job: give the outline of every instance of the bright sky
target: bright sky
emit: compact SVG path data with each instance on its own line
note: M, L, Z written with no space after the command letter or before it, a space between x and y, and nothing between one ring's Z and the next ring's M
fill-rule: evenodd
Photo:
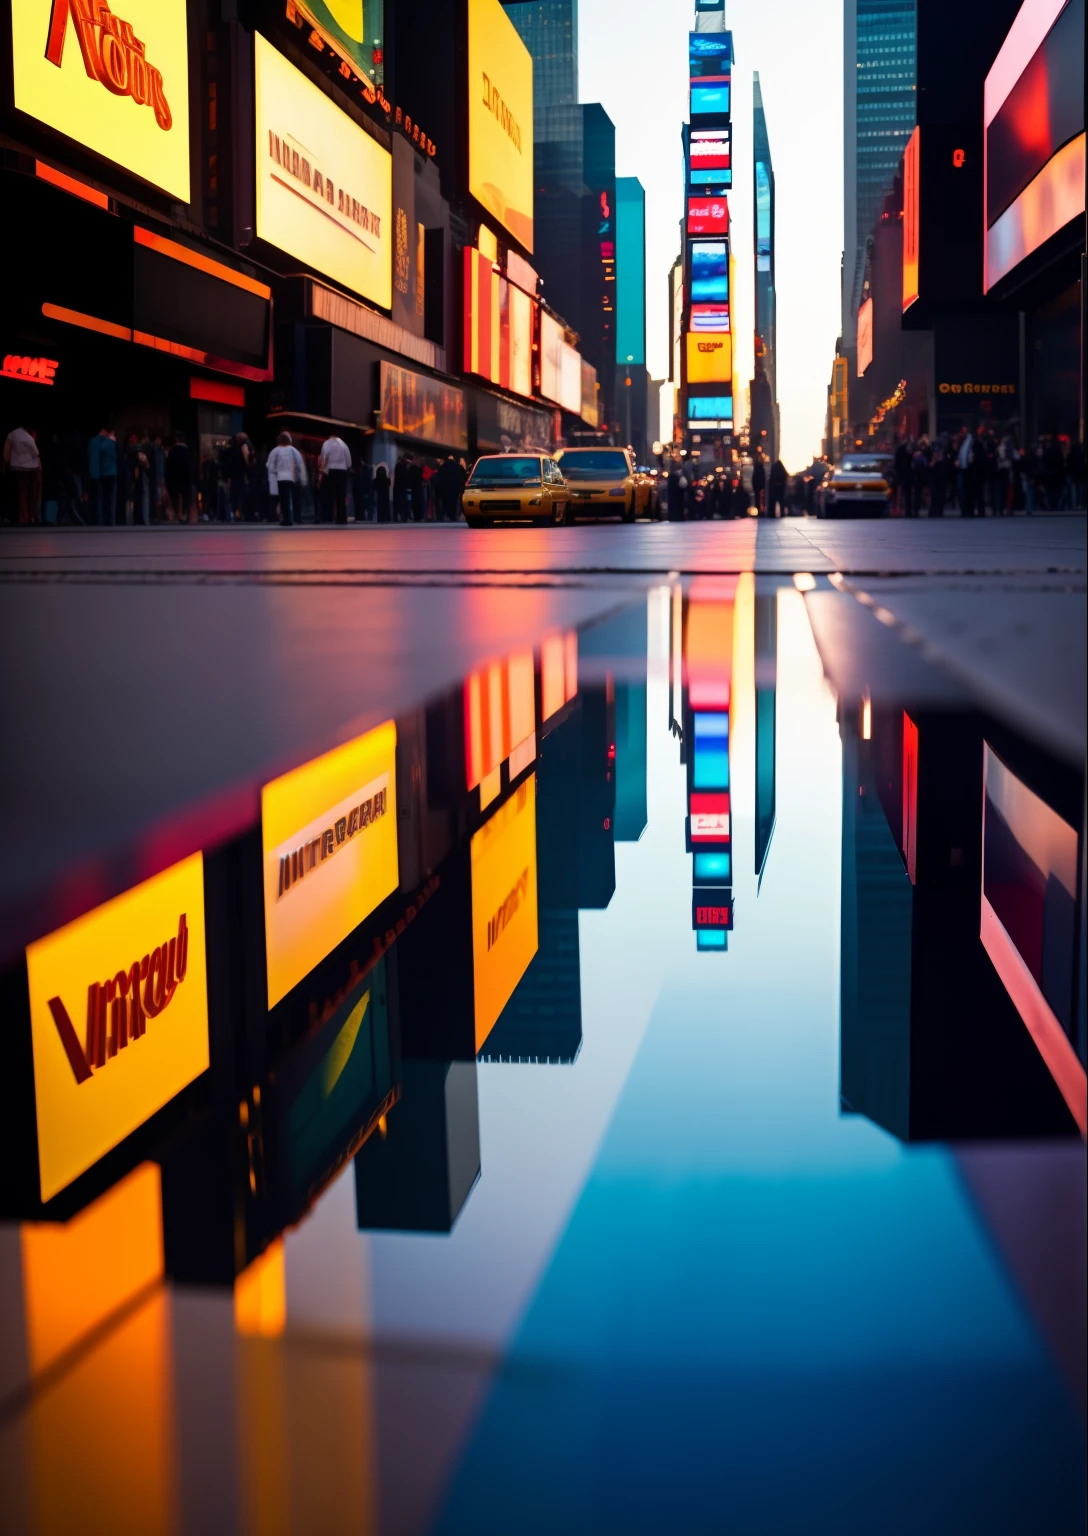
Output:
M752 72L759 70L776 182L776 250L778 377L783 460L790 471L801 470L819 450L824 427L826 393L839 326L842 241L842 0L726 0L726 24L734 34L733 113L734 190L729 199L738 288L734 298L738 421L747 417L747 388L753 369L752 142ZM579 0L580 98L602 103L617 127L617 174L639 176L647 196L647 362L653 377L668 376L668 273L679 250L683 192L680 128L687 115L687 32L694 27L694 0L583 0Z

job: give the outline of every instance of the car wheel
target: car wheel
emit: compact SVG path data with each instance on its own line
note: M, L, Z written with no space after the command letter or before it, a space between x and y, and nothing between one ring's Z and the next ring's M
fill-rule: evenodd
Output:
M480 516L474 517L468 517L466 514L466 521L470 529L477 529L494 527L494 518Z
M564 526L573 527L576 521L573 501L569 500L564 505L564 515L563 520Z
M625 505L622 515L622 521L625 523L634 523L636 516L636 498L634 492L632 492L630 503Z

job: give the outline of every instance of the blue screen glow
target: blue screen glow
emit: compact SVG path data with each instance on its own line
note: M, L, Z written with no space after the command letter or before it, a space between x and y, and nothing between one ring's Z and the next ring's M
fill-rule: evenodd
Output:
M717 929L699 930L696 935L698 950L725 950L727 946L727 934L725 930Z
M728 116L730 111L730 87L726 85L693 83L691 87L690 113L692 117L701 116Z
M697 881L713 881L728 884L731 880L731 853L722 851L720 852L695 852L694 857L694 876Z

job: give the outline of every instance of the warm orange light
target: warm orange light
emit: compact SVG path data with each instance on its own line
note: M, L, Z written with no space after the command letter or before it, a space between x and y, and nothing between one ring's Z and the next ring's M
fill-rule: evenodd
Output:
M245 387L201 378L195 376L190 379L190 398L240 408L245 406Z
M1 372L3 377L49 386L53 386L59 361L55 359L8 354L4 356Z
M238 1334L251 1337L276 1338L283 1336L286 1323L286 1296L284 1248L282 1239L277 1239L236 1278L234 1290L235 1327Z
M952 161L955 168L962 168L965 163L965 151L961 148L956 148L953 152Z
M470 845L474 988L475 1040L479 1052L538 949L536 815L536 779L531 774L473 837Z
M266 300L271 298L270 287L226 265L176 242L137 225L133 229L135 243L224 281Z
M1084 132L1062 146L986 233L986 291L1074 218L1083 217L1085 210L1085 136Z
M902 308L905 312L919 297L920 209L920 129L916 125L907 144L904 156L903 270L902 289Z
M132 341L132 329L87 314L49 303L43 303L42 312L45 317L94 331L120 340Z
M64 173L36 159L35 172L37 177L61 189L108 211L109 207L109 199L107 195Z

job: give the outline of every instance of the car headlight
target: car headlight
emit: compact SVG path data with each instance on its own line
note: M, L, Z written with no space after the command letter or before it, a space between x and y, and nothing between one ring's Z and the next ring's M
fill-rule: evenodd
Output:
M540 495L529 498L529 506L538 506L542 504L542 499Z
M622 497L626 496L627 492L625 487L612 487L608 493L610 497Z

